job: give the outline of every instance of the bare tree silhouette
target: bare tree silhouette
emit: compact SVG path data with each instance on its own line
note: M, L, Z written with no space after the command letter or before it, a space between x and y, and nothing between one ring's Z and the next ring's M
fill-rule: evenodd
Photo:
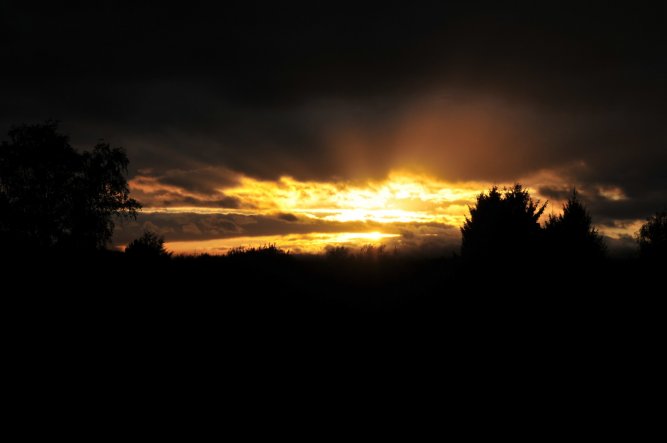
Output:
M7 248L27 250L33 249L92 250L104 248L112 237L114 226L114 217L135 217L140 204L130 197L125 175L129 161L124 150L100 143L89 152L78 153L69 143L68 137L58 132L58 125L55 121L42 124L16 126L9 131L9 141L3 141L0 147L0 239Z
M512 187L503 189L502 194L495 185L488 192L479 194L475 205L469 208L470 213L461 229L462 235L462 243L461 252L463 257L477 259L529 258L533 254L538 252L541 229L538 221L546 206L538 201L533 201L528 192L520 184L516 184Z

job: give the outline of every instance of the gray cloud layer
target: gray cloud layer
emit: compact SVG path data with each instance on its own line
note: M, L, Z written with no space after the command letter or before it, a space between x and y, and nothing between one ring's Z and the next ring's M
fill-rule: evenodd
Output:
M149 213L140 215L137 221L126 222L118 226L114 239L117 245L126 244L147 229L163 235L171 242L188 241L202 241L216 239L227 239L237 237L253 237L298 234L356 232L380 231L399 235L384 242L388 246L397 248L401 253L440 254L458 249L460 240L459 232L456 227L433 223L397 223L388 225L372 222L337 222L303 219L290 214L278 214L274 216L268 216L229 214L204 214L182 213L177 214Z

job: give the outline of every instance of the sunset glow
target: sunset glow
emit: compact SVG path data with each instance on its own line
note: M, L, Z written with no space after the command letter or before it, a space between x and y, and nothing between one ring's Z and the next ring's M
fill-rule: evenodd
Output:
M214 207L200 206L163 206L165 191L192 198L175 187L166 186L143 178L133 180L131 184L134 192L149 196L154 204L144 208L148 212L179 212L210 213L232 212L243 214L259 214L286 213L324 220L344 222L353 221L372 221L380 223L411 222L438 222L458 225L462 222L469 203L484 189L488 187L489 183L468 182L450 183L423 175L394 171L386 180L362 182L325 182L299 181L287 176L275 181L263 181L248 177L241 177L237 186L218 189L219 195L236 199L242 203L239 207L228 210ZM199 196L204 203L207 199L214 200L211 196Z
M322 253L327 246L336 246L355 247L360 245L379 244L386 240L399 237L399 234L386 234L378 232L356 233L343 232L341 233L315 233L249 237L238 237L226 239L219 239L199 241L168 242L165 247L176 253L199 254L209 254L214 255L224 253L231 249L241 247L262 247L268 245L277 245L286 251L302 253Z
M212 228L184 222L179 226L164 231L169 249L178 253L206 252L212 254L224 253L232 247L273 245L296 252L305 253L322 252L327 245L361 246L369 244L383 244L404 248L435 241L448 243L455 237L477 195L493 185L489 182L450 182L422 173L395 169L383 180L301 181L287 175L274 180L264 180L236 174L227 186L214 187L208 192L197 192L164 182L147 175L139 175L129 183L132 191L145 205L143 212L149 214L176 216L226 217L224 222L235 227L222 230L217 238L190 238ZM558 213L564 200L542 197L536 189L544 185L562 188L567 195L567 185L553 172L544 171L522 180L536 198L550 202L544 217L551 213ZM620 189L597 189L601 197L615 201L623 199ZM614 238L626 235L632 227L616 227L601 231ZM264 228L263 224L274 226Z
M403 171L394 171L384 180L354 181L300 181L291 177L282 177L277 180L261 180L242 175L233 186L217 188L213 194L197 194L141 176L131 182L132 191L150 204L144 208L144 213L188 214L274 217L289 223L309 224L318 223L336 227L333 233L312 232L251 236L242 231L230 238L167 242L170 249L176 252L194 252L221 253L233 247L272 244L301 252L320 252L328 245L358 246L393 241L408 227L430 224L439 224L458 227L463 223L468 206L481 191L488 187L489 183L467 182L448 182L421 174ZM222 198L239 203L233 208L220 208L207 203L217 201ZM170 203L197 199L198 205L190 206ZM419 235L433 237L439 235L430 231ZM347 230L354 223L355 232ZM368 231L358 231L359 227Z
M360 355L380 362L379 376L399 363L423 372L414 355L446 345L454 330L468 338L522 335L539 351L552 335L581 344L571 355L599 354L600 343L641 345L662 312L654 288L664 287L662 270L667 268L667 31L666 2L360 2L160 2L51 2L1 1L2 56L0 124L0 236L11 308L19 302L18 335L43 341L62 329L57 351L82 335L81 349L97 348L114 338L113 349L135 342L129 361L165 349L172 355L181 343L194 352L204 336L223 342L222 361L257 379L257 371L281 375L266 362L307 374L320 363L311 351L324 351L325 367L358 369ZM288 351L295 344L307 362L299 367ZM18 359L36 347L20 343ZM355 360L341 366L338 349ZM395 379L415 379L399 367ZM26 319L44 327L39 332Z

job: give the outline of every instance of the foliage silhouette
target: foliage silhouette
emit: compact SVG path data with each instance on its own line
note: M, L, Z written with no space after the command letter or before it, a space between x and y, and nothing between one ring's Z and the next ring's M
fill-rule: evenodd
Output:
M0 147L0 241L11 249L33 250L42 249L74 250L79 251L103 249L112 237L114 226L114 216L135 217L140 204L130 197L125 175L127 171L128 159L124 150L100 142L89 152L78 153L69 143L68 137L58 132L58 125L55 121L43 124L15 126L9 132L9 141L3 141Z
M226 254L227 257L233 260L249 261L258 260L264 260L281 259L289 256L289 252L283 250L279 248L274 244L268 244L258 247L242 247L231 248Z
M644 259L663 261L667 261L667 212L657 212L656 214L649 217L639 230L636 238L640 248L640 256Z
M125 253L132 258L143 259L168 258L173 254L167 251L164 246L164 237L159 235L156 233L146 230L140 237L131 241L125 249Z
M386 245L378 245L368 244L361 247L359 251L356 255L359 260L363 260L374 261L381 260L387 256L386 251Z
M605 256L606 248L602 237L592 223L591 216L577 195L576 190L573 190L572 195L563 206L563 214L555 216L550 215L545 225L545 231L548 251L554 259L577 261L598 260Z
M490 259L517 258L530 259L535 253L539 252L539 242L541 235L541 229L538 221L547 204L540 205L540 201L533 201L528 192L520 184L516 184L512 187L503 189L502 194L496 186L492 187L487 194L483 192L477 198L475 205L469 208L470 213L461 229L462 235L461 253L464 258L473 259Z
M337 261L348 260L352 254L351 250L347 247L343 246L334 246L330 245L325 248L325 257L329 260L333 261Z

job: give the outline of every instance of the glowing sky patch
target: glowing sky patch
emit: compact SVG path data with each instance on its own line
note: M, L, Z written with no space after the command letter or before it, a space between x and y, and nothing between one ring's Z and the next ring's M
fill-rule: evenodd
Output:
M409 222L419 222L460 223L465 215L461 204L456 206L455 202L470 202L485 185L478 183L449 183L421 175L402 172L393 172L386 180L361 183L335 182L301 182L285 176L276 182L255 180L250 178L244 178L239 187L224 189L225 195L238 198L262 211L276 211L292 213L332 221L374 221L382 223Z
M399 234L388 234L375 231L376 232L357 233L353 232L297 234L249 237L237 237L225 239L217 239L202 241L192 241L170 242L166 243L166 248L178 254L183 253L208 254L214 255L223 254L234 248L243 247L261 247L269 245L276 245L285 250L296 253L320 253L328 246L344 246L353 248L362 245L375 245L383 243L383 240L399 237Z
M392 172L386 180L361 182L329 182L299 181L290 177L282 177L277 181L259 180L249 177L241 177L237 186L217 189L219 195L198 195L186 192L174 186L164 185L148 177L140 177L132 181L133 190L151 194L156 198L144 208L148 212L178 212L258 214L287 213L331 221L373 221L381 223L412 222L434 222L460 225L467 210L467 204L490 184L474 182L450 183L423 175L404 172ZM202 206L166 206L160 196L175 194L196 199L204 203L224 197L241 202L241 206L233 209Z
M175 252L223 253L234 247L272 244L297 252L320 252L328 245L362 246L368 244L390 244L398 247L402 244L397 238L403 235L434 238L444 234L415 228L436 225L453 228L458 231L477 195L494 184L486 182L450 182L424 174L400 170L391 172L384 180L350 181L304 181L285 176L275 180L263 180L241 175L225 186L216 187L207 192L198 192L163 182L148 175L138 176L130 182L133 194L145 204L144 213L165 214L221 214L279 220L283 229L288 230L298 224L299 229L274 235L248 235L247 225L239 224L238 231L223 238L170 242L167 234L168 247ZM539 195L538 189L545 184L563 190L567 194L568 185L555 172L543 171L536 175L522 179L535 199L549 200ZM628 234L637 224L627 226L601 227L601 232L615 238ZM603 198L616 201L626 198L620 188L596 189ZM551 198L544 218L551 213L559 213L563 200ZM192 225L185 225L180 229L196 232ZM324 225L333 230L341 232L321 232ZM349 229L352 223L357 225L353 233Z

